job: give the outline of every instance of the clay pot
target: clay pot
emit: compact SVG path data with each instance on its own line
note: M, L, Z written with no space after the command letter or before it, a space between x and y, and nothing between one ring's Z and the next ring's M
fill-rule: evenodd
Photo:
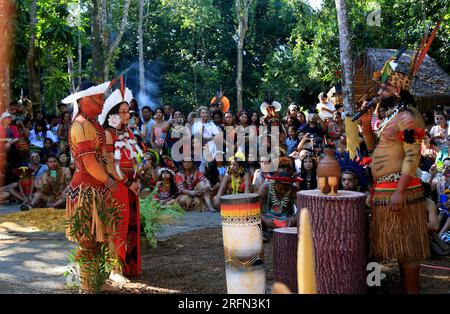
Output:
M317 169L317 176L318 188L323 194L327 194L336 195L339 184L341 169L339 163L335 160L334 155L334 150L330 148L325 148L325 156L319 163Z

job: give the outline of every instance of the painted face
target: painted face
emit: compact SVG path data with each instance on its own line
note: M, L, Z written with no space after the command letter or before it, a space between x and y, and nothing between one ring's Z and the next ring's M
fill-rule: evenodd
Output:
M356 186L356 180L352 173L344 173L341 178L341 183L344 190L354 190Z
M99 94L88 97L92 100L91 101L95 104L96 109L95 111L97 115L101 113L103 107L104 101L104 94Z
M119 107L119 112L118 112L121 119L122 124L127 126L130 120L129 105L126 103L122 103Z

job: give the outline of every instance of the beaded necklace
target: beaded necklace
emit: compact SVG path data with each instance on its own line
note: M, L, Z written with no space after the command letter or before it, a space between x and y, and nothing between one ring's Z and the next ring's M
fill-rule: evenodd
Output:
M291 190L285 193L285 195L280 199L277 197L275 189L275 182L271 181L269 185L269 192L273 210L276 212L282 212L283 208L287 208L288 204L290 203L291 195Z
M231 182L232 194L236 194L240 193L240 188L242 180L242 179L239 175L236 180L234 175L231 175Z

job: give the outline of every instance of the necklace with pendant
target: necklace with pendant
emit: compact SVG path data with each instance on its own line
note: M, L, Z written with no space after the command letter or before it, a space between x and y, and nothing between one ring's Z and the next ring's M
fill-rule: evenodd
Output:
M272 207L275 212L281 212L283 208L286 208L290 201L290 191L287 192L280 200L276 195L275 187L275 183L271 182L269 186L269 189L271 202L273 206Z

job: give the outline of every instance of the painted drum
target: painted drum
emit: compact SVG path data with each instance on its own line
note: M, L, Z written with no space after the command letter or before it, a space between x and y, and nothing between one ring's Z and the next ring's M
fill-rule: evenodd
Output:
M266 284L264 260L261 220L261 202L258 194L234 194L220 197L220 206L221 212L226 274L227 290L228 294L264 294Z

